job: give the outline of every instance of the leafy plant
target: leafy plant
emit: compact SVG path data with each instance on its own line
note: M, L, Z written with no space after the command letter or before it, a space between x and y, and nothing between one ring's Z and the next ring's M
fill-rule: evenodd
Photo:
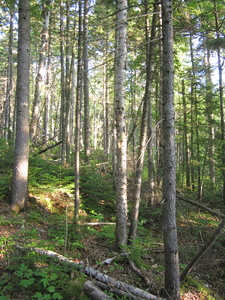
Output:
M16 259L12 259L11 265L7 268L11 275L7 275L0 283L0 287L2 291L3 296L9 293L13 294L16 293L21 293L27 295L28 299L34 298L35 299L63 299L62 290L69 278L68 271L61 267L54 265L47 265L45 261L41 261L35 254L31 254L26 257L21 257Z

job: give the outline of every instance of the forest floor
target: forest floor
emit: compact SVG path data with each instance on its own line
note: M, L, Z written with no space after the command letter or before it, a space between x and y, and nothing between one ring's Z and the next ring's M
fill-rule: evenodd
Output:
M50 280L50 275L45 277L44 273L38 274L34 269L46 268L50 274L55 271L48 269L49 263L30 256L29 252L25 254L15 248L15 244L25 247L39 247L51 250L70 258L74 261L96 268L103 273L140 288L146 289L145 283L130 267L126 259L120 259L108 265L101 263L106 259L116 255L113 249L113 243L115 226L112 222L108 225L94 225L93 222L99 223L98 217L90 219L93 224L79 225L74 232L72 221L73 216L73 196L60 190L44 194L45 201L41 200L32 194L27 209L16 216L10 209L7 201L0 200L0 272L1 276L0 283L0 300L10 299L89 299L81 292L76 296L69 294L68 291L59 294ZM225 233L223 232L218 240L203 257L194 269L191 276L182 284L182 300L201 299L225 299L225 255L224 251L225 241ZM151 283L151 293L157 295L163 286L163 246L161 239L160 220L147 222L139 229L137 245L131 256L136 265ZM187 221L185 216L179 220L179 236L181 255L181 267L188 263L193 256L194 251L199 248L215 229L213 221L199 212L198 217L203 220L200 225L194 218ZM55 286L63 283L68 286L72 280L82 276L73 271L64 271L60 270L56 272ZM37 284L41 277L42 289L37 291ZM149 238L154 242L146 242L145 234L149 232ZM88 215L83 212L83 221L89 221ZM65 276L64 280L56 277ZM205 228L210 229L207 233ZM64 289L60 286L59 291Z

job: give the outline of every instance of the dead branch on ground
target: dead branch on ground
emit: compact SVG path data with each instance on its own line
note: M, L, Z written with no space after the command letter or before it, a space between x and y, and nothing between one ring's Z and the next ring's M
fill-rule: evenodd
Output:
M225 218L225 215L221 213L215 211L198 202L188 199L184 198L180 196L177 196L177 199L184 201L193 205L200 208L205 211L211 214L212 215L213 215L220 218Z
M83 287L84 291L91 299L96 300L112 300L114 299L107 295L98 288L93 282L89 281L87 281L84 285Z
M154 300L164 300L141 289L125 283L121 281L115 279L90 267L89 266L85 267L82 262L78 263L59 254L58 253L40 248L32 248L28 249L18 245L15 247L21 251L26 250L33 251L41 255L45 255L56 259L60 262L68 264L72 266L74 266L80 270L82 270L85 274L91 278L101 282L107 285L113 286L115 288L132 295L137 299ZM91 287L89 283L88 286L91 290ZM93 298L94 300L98 298Z
M215 231L211 236L209 240L204 244L200 250L194 257L185 269L181 275L181 281L183 281L188 274L201 258L203 255L214 241L216 238L220 233L224 227L225 225L225 218L224 218Z

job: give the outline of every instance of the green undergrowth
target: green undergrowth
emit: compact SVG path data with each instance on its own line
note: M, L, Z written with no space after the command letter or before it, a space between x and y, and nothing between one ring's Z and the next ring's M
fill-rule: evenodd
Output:
M4 276L0 282L0 299L2 300L17 296L22 299L70 299L73 297L76 299L88 299L84 294L82 290L83 283L86 279L84 275L74 268L69 268L66 266L49 261L49 258L41 256L33 252L19 252L14 251L9 254L7 258L10 263L4 270ZM73 281L73 289L71 289L71 273L77 279Z
M87 278L77 269L71 269L58 262L30 251L20 251L15 248L16 244L29 248L36 247L54 251L78 262L87 263L92 266L99 265L105 273L129 283L145 288L142 279L131 273L126 256L117 258L110 266L103 266L102 261L107 258L118 254L114 252L115 224L92 226L89 222L115 222L115 192L111 170L96 166L97 161L81 165L80 186L81 213L79 217L79 222L86 225L73 225L73 213L74 171L73 167L63 167L59 162L39 157L31 157L29 172L29 187L30 197L27 210L17 215L9 211L7 204L12 164L12 157L8 156L0 166L0 196L0 205L5 206L0 215L0 227L4 233L0 237L0 268L4 274L0 280L0 299L88 299L83 292L83 285ZM137 237L133 245L124 248L129 255L136 267L149 277L152 284L152 292L157 294L164 284L164 253L163 240L162 205L157 205L150 208L141 202L140 213L140 219ZM183 202L179 202L177 209L178 230L180 257L180 268L182 272L196 253L215 230L220 221L208 214ZM207 287L205 280L199 280L192 272L181 287L182 295L191 290L203 296L201 299L220 299L212 287ZM206 255L198 264L196 272L200 274L206 272L201 270L201 265L220 258L224 243L224 238L220 234ZM216 282L218 274L219 280L224 277L224 268L221 267L208 273L206 278L212 282ZM1 158L6 157L5 152L0 151Z

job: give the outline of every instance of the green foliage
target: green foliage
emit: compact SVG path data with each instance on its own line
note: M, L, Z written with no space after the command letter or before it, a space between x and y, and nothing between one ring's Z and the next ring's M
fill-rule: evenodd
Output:
M78 277L74 280L70 280L67 284L63 290L62 295L63 293L63 299L68 300L74 298L72 299L83 300L88 300L89 298L89 297L85 295L83 290L83 286L87 279L83 276L79 275L81 276Z
M11 262L10 266L5 269L10 272L1 280L0 285L1 290L3 296L10 294L20 293L26 295L26 299L63 299L62 292L68 280L69 282L69 277L68 273L66 269L57 265L47 265L44 259L40 260L40 257L32 253L31 253L23 257L11 258Z
M81 177L80 181L82 197L82 208L93 215L97 215L102 214L108 221L111 217L111 220L114 219L113 216L115 213L115 191L113 188L113 183L112 176L103 170L97 170L92 167L83 167L81 171Z
M0 169L0 200L9 196L10 190L10 184L12 172L13 164L13 151L11 147L7 144L5 140L0 138L0 162L1 160Z

